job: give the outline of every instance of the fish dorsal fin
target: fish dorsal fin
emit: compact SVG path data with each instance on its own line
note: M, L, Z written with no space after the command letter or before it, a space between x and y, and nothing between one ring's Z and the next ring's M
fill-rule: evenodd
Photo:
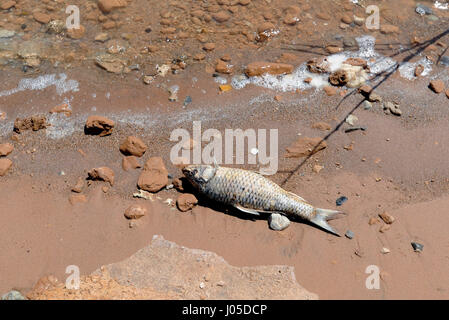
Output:
M294 193L287 191L288 194L293 198L302 202L308 203L307 202L307 201L298 195Z

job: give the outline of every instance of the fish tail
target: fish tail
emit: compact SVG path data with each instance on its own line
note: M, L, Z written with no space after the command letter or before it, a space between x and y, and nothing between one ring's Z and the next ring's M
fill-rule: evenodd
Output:
M344 214L343 212L334 210L315 208L315 215L310 221L316 225L320 227L337 236L341 236L340 235L335 229L330 226L327 222L329 220L335 219L338 214Z

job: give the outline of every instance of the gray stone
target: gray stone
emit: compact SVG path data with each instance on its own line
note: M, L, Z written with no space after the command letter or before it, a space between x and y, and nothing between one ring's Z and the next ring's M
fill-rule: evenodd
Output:
M416 6L415 11L422 16L427 14L428 15L432 15L433 13L433 11L428 7L424 5L418 3Z
M20 292L15 290L12 290L8 292L1 297L1 300L26 300L26 299Z
M423 250L423 245L421 244L416 242L412 242L411 244L415 252L422 252Z
M440 60L439 64L447 66L449 66L449 56L442 56Z
M15 35L15 31L11 30L4 29L0 29L0 38L9 38L14 36Z
M354 234L351 230L347 230L345 234L345 236L349 239L353 239L354 235Z
M271 214L268 220L271 229L278 231L281 231L287 228L290 224L290 220L286 217L283 215L275 213Z

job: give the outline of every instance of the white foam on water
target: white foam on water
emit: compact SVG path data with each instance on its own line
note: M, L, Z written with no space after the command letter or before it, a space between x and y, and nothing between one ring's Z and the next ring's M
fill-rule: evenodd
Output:
M8 96L13 94L27 90L43 90L51 86L55 86L57 94L61 95L67 92L72 91L76 92L79 91L79 83L75 80L67 80L67 75L63 73L59 73L59 79L56 74L43 75L36 78L25 78L20 80L17 87L9 90L0 91L0 97L4 96Z
M248 77L241 75L234 76L231 81L231 85L236 89L241 89L251 84L279 91L293 91L298 89L303 90L313 88L321 88L329 84L328 81L329 73L316 74L308 71L306 63L303 63L294 70L291 74L283 75L275 75L265 74L260 76ZM340 69L347 58L361 58L366 60L370 70L369 76L372 77L382 73L394 71L398 67L398 63L394 59L382 55L375 51L375 45L376 39L368 35L355 38L359 47L358 51L347 51L331 55L326 57L328 64L329 71L334 72ZM401 67L401 76L410 80L410 71L411 65L405 62ZM429 75L432 70L431 64L427 61L419 60L424 67L423 75ZM308 78L312 79L310 83L303 82Z
M448 10L449 8L449 3L443 3L439 1L435 1L434 6L435 8L443 10Z
M429 75L432 69L431 64L432 66L432 62L426 58L422 58L422 59L418 61L413 63L407 62L400 65L399 69L400 75L404 78L409 80L413 80L417 78L415 75L415 70L418 65L422 65L424 68L422 73L421 76L425 76Z

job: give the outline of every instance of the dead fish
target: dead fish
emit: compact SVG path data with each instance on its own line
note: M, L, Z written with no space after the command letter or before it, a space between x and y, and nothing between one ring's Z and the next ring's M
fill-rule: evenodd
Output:
M327 222L343 212L332 210L316 208L308 203L301 197L285 190L275 183L256 172L241 169L224 167L216 165L188 165L182 169L183 173L190 182L197 188L199 192L211 199L224 204L233 206L243 212L255 215L260 215L260 212L275 213L280 213L288 217L298 217L311 222L335 235L340 236Z

